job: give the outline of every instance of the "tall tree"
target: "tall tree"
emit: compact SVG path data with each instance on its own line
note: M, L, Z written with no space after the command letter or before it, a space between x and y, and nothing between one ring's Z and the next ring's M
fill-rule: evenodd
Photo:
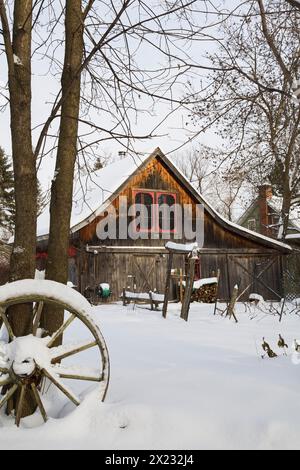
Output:
M290 209L294 196L298 193L300 178L300 105L292 99L293 89L293 82L299 72L300 61L299 48L300 31L299 26L299 11L287 9L285 1L256 0L243 5L239 11L241 18L239 23L229 18L223 25L224 40L217 52L211 55L211 62L219 69L226 66L226 70L211 73L209 79L210 83L200 95L199 105L194 109L197 126L201 122L203 129L213 125L224 140L224 150L232 167L232 173L244 174L244 178L258 185L279 175L280 183L280 193L282 197L281 224L280 237L284 238L288 230Z
M64 66L62 76L61 103L61 113L57 154L56 161L55 177L52 183L50 210L50 229L48 251L48 260L46 272L47 279L54 280L63 284L68 282L68 256L70 229L70 221L72 208L74 172L77 153L78 125L79 120L80 98L81 75L80 71L83 58L83 47L84 17L81 0L68 0L66 4L65 21L65 51ZM64 312L58 310L49 314L49 309L45 308L43 321L45 329L52 333L56 331L62 323Z
M11 267L10 280L16 280L34 277L35 269L37 202L37 185L36 162L34 155L32 143L31 116L31 58L32 36L32 0L26 0L14 3L12 34L11 32L5 4L0 0L0 12L3 36L8 69L8 82L10 102L12 154L15 183L15 202L16 206L14 247L11 259ZM15 334L19 336L29 332L32 327L32 314L30 306L19 306L10 310L10 319Z
M32 36L32 0L14 1L13 22L13 29L11 34L7 13L3 0L0 0L0 13L8 70L8 82L10 102L12 152L15 186L15 224L14 243L10 267L10 281L34 277L36 265L36 233L37 211L37 184L36 161L34 156L32 143L31 116L31 58ZM32 305L18 305L10 308L8 313L10 322L15 335L22 336L32 331ZM30 392L26 392L26 405L23 409L24 416L32 413L35 408L33 396Z

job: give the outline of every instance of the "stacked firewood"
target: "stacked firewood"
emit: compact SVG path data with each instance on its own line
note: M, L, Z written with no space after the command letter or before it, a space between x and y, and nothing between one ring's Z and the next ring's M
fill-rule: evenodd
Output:
M198 289L194 289L191 299L192 302L213 303L215 303L217 298L217 283L213 283L215 284L207 284L203 286Z

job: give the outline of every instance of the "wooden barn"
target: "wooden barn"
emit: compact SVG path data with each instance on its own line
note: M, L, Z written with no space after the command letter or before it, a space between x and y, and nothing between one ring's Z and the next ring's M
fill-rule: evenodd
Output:
M94 292L100 283L109 283L112 293L111 300L118 300L124 287L130 287L135 283L137 292L146 292L156 290L160 293L164 293L168 256L165 245L168 240L173 240L179 243L191 243L184 235L178 238L183 221L177 217L176 211L170 212L169 231L164 230L160 213L160 205L190 207L190 217L195 228L196 214L196 207L200 204L204 206L204 242L199 261L196 265L196 278L206 278L220 271L219 297L224 300L230 298L234 286L238 283L242 292L246 288L243 298L247 299L250 293L260 294L266 299L280 299L283 293L282 282L285 256L290 253L290 247L275 240L251 231L227 221L216 212L193 187L173 163L158 147L150 156L136 159L127 157L96 172L75 190L75 200L71 225L69 257L70 279L81 293ZM146 221L138 227L136 240L125 236L119 228L113 235L99 240L99 223L102 227L110 212L116 214L119 220L122 210L121 203L126 196L129 206L144 204L149 210ZM43 269L47 255L48 214L44 213L39 222L39 231L37 260L39 269ZM176 255L173 268L185 270L186 260L184 255ZM134 218L130 213L126 215L126 226L134 224ZM175 297L177 280L174 276L172 293Z

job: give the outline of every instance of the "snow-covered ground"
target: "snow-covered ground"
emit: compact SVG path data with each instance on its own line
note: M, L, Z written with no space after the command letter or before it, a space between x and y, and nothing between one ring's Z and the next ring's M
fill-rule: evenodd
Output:
M193 304L188 324L179 318L179 307L171 304L167 320L162 319L160 312L154 312L140 307L112 305L93 308L94 319L98 322L107 341L111 357L111 380L107 401L99 403L97 389L93 384L79 408L66 404L59 391L51 407L48 398L45 403L51 419L45 424L41 424L39 416L22 421L20 430L14 426L12 419L0 415L0 449L190 449L300 449L300 359L291 356L293 339L300 338L300 317L296 315L285 316L281 325L276 317L260 314L251 321L249 313L243 313L243 306L239 305L238 324L219 316L213 317L213 306ZM261 348L262 336L280 356L276 359L261 359ZM278 334L281 334L290 346L287 357L277 348ZM96 367L92 350L85 353L90 367ZM78 328L68 335L81 336L81 332ZM50 398L54 391L49 389Z

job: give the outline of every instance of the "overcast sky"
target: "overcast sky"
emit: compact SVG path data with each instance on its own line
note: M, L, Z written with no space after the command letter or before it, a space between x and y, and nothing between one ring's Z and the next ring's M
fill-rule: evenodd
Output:
M140 112L135 117L132 113L132 126L137 135L144 135L151 131L165 116L170 115L160 126L155 133L160 135L152 140L139 141L135 142L135 150L142 152L150 151L159 145L165 153L172 152L190 139L193 131L198 130L189 124L188 112L182 109L170 113L171 109L169 105L160 103L153 109L149 100L143 99L139 106L145 109L151 107L151 115L146 112ZM49 70L47 62L36 56L33 62L32 72L33 104L32 114L34 128L44 122L48 115L51 108L51 102L58 90L59 83L57 77L53 77ZM0 145L10 154L11 148L9 122L9 109L5 113L0 113ZM41 167L40 178L44 188L48 187L53 176L54 157L47 156ZM206 51L211 51L213 46L208 42L203 42L195 45L189 52L200 64ZM123 148L115 141L107 141L101 145L101 152L116 154ZM200 136L195 141L216 146L217 140L212 131ZM0 83L4 85L7 81L5 59L3 54L0 58ZM155 64L159 59L154 52L150 53L149 49L145 49L143 58L148 65ZM175 93L181 99L185 91L184 81L176 86ZM101 126L101 115L95 113L92 118ZM201 79L194 76L193 79L196 85ZM56 133L58 129L54 128L52 133ZM203 14L201 21L205 21ZM226 3L233 4L232 0ZM2 103L4 98L0 98ZM38 135L35 131L34 136Z

